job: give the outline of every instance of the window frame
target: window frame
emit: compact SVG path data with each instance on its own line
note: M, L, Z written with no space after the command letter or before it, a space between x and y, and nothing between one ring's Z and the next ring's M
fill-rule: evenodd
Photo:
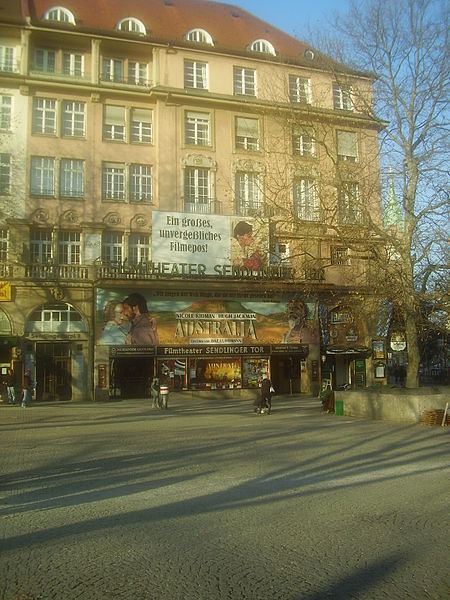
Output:
M8 260L9 248L9 243L10 237L9 230L5 227L0 227L0 262L4 263Z
M311 79L303 76L290 74L289 77L289 99L292 104L301 104L312 105Z
M51 197L55 197L55 174L56 162L54 157L42 156L30 156L30 195L34 196ZM51 183L50 187L46 188L45 185L46 180ZM37 187L34 182L38 180L39 184ZM41 164L37 164L39 160ZM35 177L39 174L38 178Z
M211 195L211 184L212 180L211 175L211 170L209 167L201 166L194 166L190 165L185 167L184 172L184 203L196 206L200 205L203 206L207 205L210 206L212 200Z
M257 88L256 69L252 69L235 65L233 68L233 91L234 95L257 97Z
M336 147L338 160L349 163L353 164L359 162L358 134L354 131L342 130L336 130ZM344 153L339 151L345 149L352 151L354 148L354 153Z
M6 94L0 94L0 131L5 132L12 132L13 107L13 96ZM9 107L7 102L4 101L9 98Z
M48 228L42 229L38 228L34 228L30 230L29 240L30 246L29 248L30 252L30 263L35 264L50 264L53 262L54 254L54 250L53 246L54 242L54 238L52 230Z
M294 156L299 156L305 158L316 158L316 142L313 129L311 127L294 125L292 128L292 151Z
M16 47L12 46L0 45L0 71L5 72L17 72L16 61Z
M85 69L85 55L82 53L69 50L63 50L61 60L61 68L63 74L72 77L84 77ZM67 58L69 59L68 69L66 64ZM79 61L79 67L75 62Z
M57 111L58 109L57 100L53 98L35 97L33 98L32 119L32 135L48 135L55 136L57 132Z
M126 142L127 120L127 111L126 107L117 105L105 104L103 108L103 128L102 126L103 140L105 141L122 142ZM123 117L119 118L119 111L122 113ZM114 111L118 114L113 115Z
M142 164L134 163L129 165L129 199L130 203L140 203L144 202L151 203L153 200L153 167L149 164ZM144 172L145 169L148 172Z
M252 151L260 151L260 119L257 117L252 117L240 115L236 115L234 118L235 128L234 126L235 144L235 150ZM257 127L250 127L248 123L246 127L244 122L254 122ZM246 135L246 131L252 133L256 132L257 136Z
M63 100L61 104L61 137L68 138L86 138L86 102L71 100ZM82 106L83 110L75 106L77 105Z
M11 154L2 152L0 155L0 195L11 195L11 185L12 165Z
M191 42L200 44L204 44L214 46L214 43L212 37L206 30L199 28L195 28L188 31L185 35L185 40Z
M363 218L360 202L360 187L358 182L354 181L344 181L340 186L338 190L338 220L340 224L357 225L362 224Z
M184 88L190 89L209 90L209 64L206 62L188 59L184 59Z
M102 162L102 200L105 201L123 202L126 200L127 180L125 163L108 162Z
M55 74L57 71L57 51L51 48L47 48L35 47L33 56L34 58L33 66L34 70L43 73ZM42 61L38 60L38 54L42 52ZM53 65L49 64L49 58L52 57Z
M134 232L130 233L128 246L129 244L128 260L129 264L136 266L149 263L151 256L151 235Z
M84 198L84 171L85 173L84 164L84 160L68 158L64 158L60 160L59 177L59 195L63 198L76 198L80 199ZM78 165L78 169L73 167ZM79 180L74 184L74 180ZM69 179L69 185L66 184Z
M153 109L134 107L130 107L130 143L153 144ZM148 112L150 117L150 121L136 120L133 116L140 111L143 113Z
M314 177L300 176L294 178L293 189L293 202L295 218L305 221L314 222L320 221L320 211L319 196L317 186L317 181Z
M110 230L102 232L101 247L101 259L104 264L122 264L124 257L124 234L121 232Z
M235 174L235 209L237 215L248 217L256 214L260 214L263 208L263 195L261 187L261 175L259 172L251 171L237 170Z
M58 233L58 265L81 265L81 232L73 230L60 230Z
M353 111L354 107L352 93L352 87L349 85L345 85L334 82L333 85L333 108L336 110Z
M186 145L205 147L211 146L211 114L208 112L189 110L184 110L184 141Z

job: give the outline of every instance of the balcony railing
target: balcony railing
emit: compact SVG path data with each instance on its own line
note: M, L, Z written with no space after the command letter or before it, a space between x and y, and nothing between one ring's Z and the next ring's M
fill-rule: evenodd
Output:
M20 63L17 61L11 61L5 60L1 62L0 63L0 72L3 73L19 73L20 71Z
M77 82L90 81L91 76L90 73L83 72L77 73L72 73L64 69L44 69L33 64L30 69L30 75L42 77L48 77L54 79L69 80Z
M26 265L25 270L25 277L44 280L70 280L74 281L87 280L90 278L89 269L87 266L77 265Z
M103 84L142 87L147 88L151 86L151 82L148 78L138 77L120 77L116 75L112 77L112 76L105 74L100 74L100 80Z
M221 214L221 202L216 200L209 199L204 202L197 202L186 199L184 201L184 212L188 213L197 214Z

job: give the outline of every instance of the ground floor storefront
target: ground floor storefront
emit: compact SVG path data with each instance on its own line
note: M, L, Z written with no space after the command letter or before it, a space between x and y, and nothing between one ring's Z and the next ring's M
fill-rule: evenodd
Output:
M110 281L99 284L69 285L57 288L44 282L17 285L10 299L0 304L0 363L3 399L6 393L5 382L8 369L12 369L19 394L25 370L30 369L35 385L34 397L37 401L124 400L149 396L151 381L156 377L172 391L225 394L240 397L258 391L263 379L268 376L278 394L318 394L325 379L332 388L364 388L377 382L386 383L388 372L389 329L381 330L377 299L354 300L343 292L340 296L317 292L307 294L292 286L247 285L243 282L223 285L178 280L143 282ZM125 311L126 299L138 297L141 307L134 315ZM137 322L144 323L152 335L146 340L137 334ZM397 342L397 346L404 362L405 349Z

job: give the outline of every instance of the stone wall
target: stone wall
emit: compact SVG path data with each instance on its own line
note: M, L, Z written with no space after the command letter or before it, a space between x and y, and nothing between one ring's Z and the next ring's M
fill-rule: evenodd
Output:
M413 422L420 422L423 412L427 410L445 409L446 403L450 401L450 388L424 388L409 390L395 388L381 391L371 389L352 391L335 391L335 401L343 401L344 416L362 417L368 419Z

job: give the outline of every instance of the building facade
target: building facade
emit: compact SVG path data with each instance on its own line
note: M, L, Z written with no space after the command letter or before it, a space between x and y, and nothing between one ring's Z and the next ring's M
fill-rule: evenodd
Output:
M14 368L18 381L27 367L35 374L38 400L130 398L147 395L152 376L166 377L171 389L224 392L243 397L256 392L264 376L269 374L278 393L317 393L324 376L335 386L348 385L363 387L385 379L386 337L382 303L371 290L371 262L366 249L370 221L381 225L377 132L380 125L364 108L371 103L372 81L369 76L349 70L236 6L197 0L134 0L112 4L104 14L102 2L69 0L58 6L50 0L5 1L0 24L0 207L0 369ZM134 312L122 302L137 295L138 308ZM144 321L148 338L136 333Z

